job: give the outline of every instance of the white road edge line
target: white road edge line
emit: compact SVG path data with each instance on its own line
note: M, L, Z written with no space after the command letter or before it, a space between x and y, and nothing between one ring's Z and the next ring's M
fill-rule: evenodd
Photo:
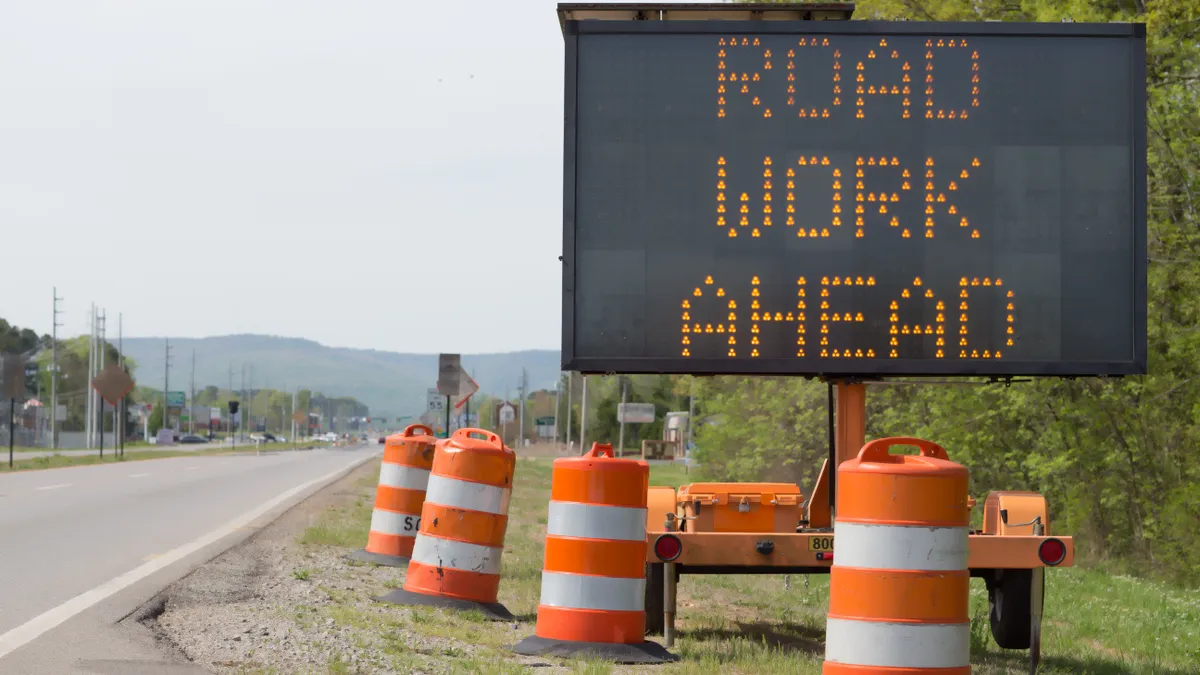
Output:
M51 490L63 488L70 487L74 484L68 483L64 484L59 484L44 486L36 488L39 491Z
M343 467L290 489L201 537L165 553L158 557L66 601L0 636L0 660L4 657L82 612L122 590L160 570L214 543L254 521L294 496L313 486L332 480L341 474L373 458L375 453L365 457L357 458Z

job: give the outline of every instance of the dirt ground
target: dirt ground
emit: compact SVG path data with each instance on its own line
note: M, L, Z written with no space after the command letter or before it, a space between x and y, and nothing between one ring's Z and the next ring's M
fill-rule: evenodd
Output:
M344 540L346 531L328 522L331 512L356 520L372 506L368 497L378 478L379 461L369 462L296 506L261 531L164 590L140 615L140 619L169 650L215 673L241 674L276 673L419 673L506 672L504 664L497 672L490 657L473 662L468 635L430 635L428 630L412 630L405 627L434 621L430 610L402 608L371 599L401 585L404 571L346 560L344 548L325 545L345 542L320 540L326 536ZM541 672L563 671L535 659L512 656L511 667L534 666ZM512 643L532 632L532 623L511 623ZM466 623L484 618L468 616Z

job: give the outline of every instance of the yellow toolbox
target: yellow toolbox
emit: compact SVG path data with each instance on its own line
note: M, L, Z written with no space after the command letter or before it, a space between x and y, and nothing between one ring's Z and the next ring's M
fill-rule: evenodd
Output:
M731 532L752 533L761 532L794 533L802 516L803 496L797 484L781 483L696 483L679 488L676 498L681 515L686 519L686 532Z

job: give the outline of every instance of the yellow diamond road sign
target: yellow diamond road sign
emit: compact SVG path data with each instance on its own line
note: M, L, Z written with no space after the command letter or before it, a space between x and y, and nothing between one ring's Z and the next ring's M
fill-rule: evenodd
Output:
M122 368L115 364L108 364L92 381L92 385L105 401L114 406L134 388L134 381Z

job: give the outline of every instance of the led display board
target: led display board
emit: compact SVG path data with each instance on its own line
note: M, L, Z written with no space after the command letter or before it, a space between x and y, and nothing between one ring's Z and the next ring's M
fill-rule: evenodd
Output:
M570 21L566 23L563 368L587 372L628 372L841 375L1119 375L1145 372L1145 39L1142 25L735 21Z

